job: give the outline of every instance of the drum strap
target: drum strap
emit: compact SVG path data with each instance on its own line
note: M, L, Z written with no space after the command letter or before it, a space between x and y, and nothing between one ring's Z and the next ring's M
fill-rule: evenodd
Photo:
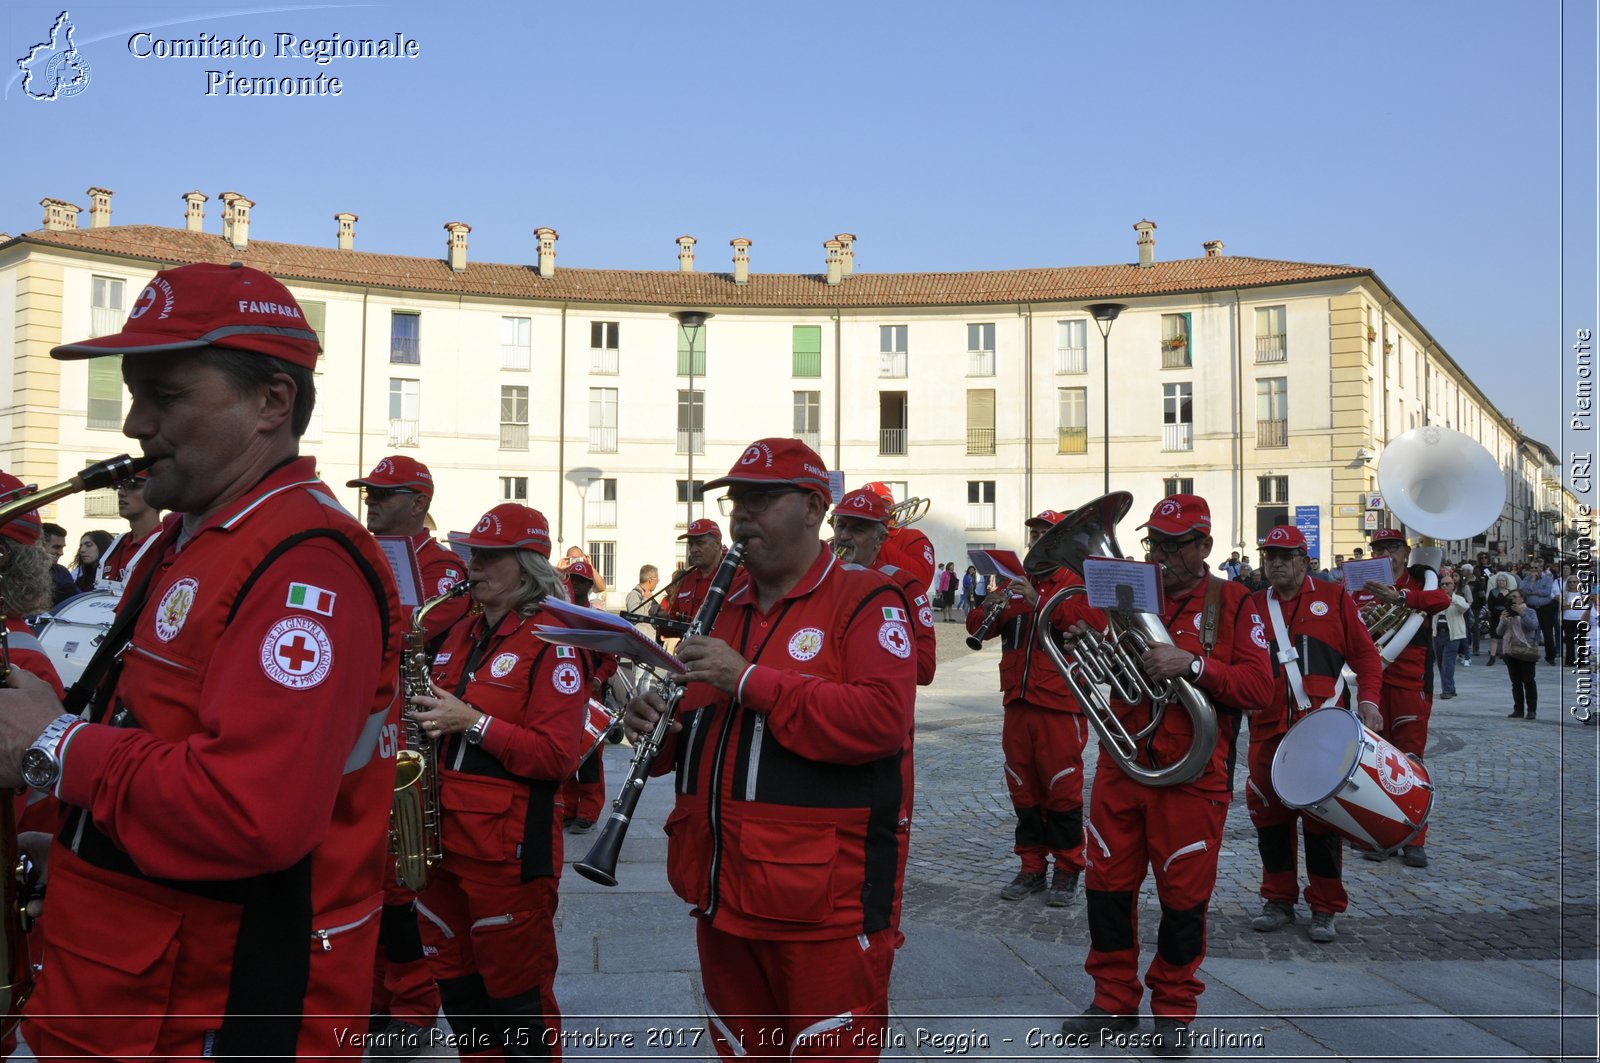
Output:
M1311 711L1310 701L1305 691L1302 676L1297 663L1299 656L1290 639L1276 592L1269 587L1266 596L1269 614L1273 627L1274 638L1279 649L1277 659L1282 666L1295 703L1301 714ZM1344 692L1346 678L1342 672L1333 692L1321 707L1337 707Z

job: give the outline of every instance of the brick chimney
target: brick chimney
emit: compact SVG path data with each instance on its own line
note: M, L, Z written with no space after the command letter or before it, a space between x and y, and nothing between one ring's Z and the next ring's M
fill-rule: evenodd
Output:
M558 238L557 230L547 227L540 227L533 232L538 241L538 267L539 275L543 278L552 278L555 272L556 242Z
M748 282L749 266L749 249L752 245L752 241L747 238L739 237L730 241L733 251L734 282L738 285L744 285Z
M243 197L238 193L229 191L221 193L218 197L222 204L222 234L224 239L231 243L233 242L234 201Z
M1142 220L1133 226L1138 234L1137 243L1139 259L1138 263L1141 268L1153 267L1155 242L1153 233L1157 226L1154 222L1147 220Z
M247 250L249 226L249 210L256 204L239 194L233 201L233 225L230 243L235 250L242 251Z
M842 268L842 276L847 277L851 276L853 271L853 243L856 238L854 234L842 233L837 235L833 238L842 244L841 256Z
M185 202L185 226L187 231L196 232L204 232L204 203L210 198L197 190L186 194L182 197Z
M834 286L841 284L843 269L843 243L837 239L830 239L823 244L826 250L826 270L827 284Z
M90 202L90 229L110 227L111 219L111 199L114 194L111 190L99 187L92 187L87 190Z
M679 272L693 272L694 264L694 247L697 242L693 236L685 235L677 237L679 266Z
M1205 257L1222 257L1224 242L1220 240L1205 241L1202 246L1205 253Z
M354 238L354 223L359 220L357 215L347 212L341 212L334 215L337 225L337 247L341 250L352 250Z
M44 207L43 226L46 230L59 231L72 231L78 229L77 217L80 211L79 207L67 201L48 197L40 201L40 205Z
M471 230L470 225L462 222L448 222L443 226L449 235L447 239L447 251L450 268L455 272L465 272L467 259L467 235Z

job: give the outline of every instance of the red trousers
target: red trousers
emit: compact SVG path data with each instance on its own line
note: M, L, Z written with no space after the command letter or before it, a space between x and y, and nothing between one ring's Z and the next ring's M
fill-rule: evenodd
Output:
M1226 800L1165 788L1148 787L1134 781L1102 760L1092 791L1085 886L1091 945L1084 968L1095 981L1094 1005L1114 1014L1136 1015L1144 992L1137 973L1140 950L1137 923L1138 897L1147 869L1153 872L1161 908L1157 950L1144 977L1151 990L1151 1013L1192 1023L1204 985L1195 974L1205 954L1206 911L1216 878L1218 854L1227 807Z
M1080 872L1084 866L1082 820L1083 770L1082 753L1088 737L1088 725L1082 715L1017 701L1005 707L1002 737L1005 779L1017 817L1014 851L1021 857L1022 872L1044 872L1047 853L1055 859L1057 866Z
M697 922L697 942L712 1042L721 1058L830 1060L879 1058L887 1026L889 980L894 958L894 930L884 929L865 936L819 941L780 941L751 939L723 933L702 920Z
M1248 812L1255 828L1263 868L1260 894L1264 900L1293 906L1298 899L1297 844L1295 825L1298 819L1305 838L1307 880L1303 897L1313 912L1342 913L1348 908L1348 897L1342 882L1343 837L1317 820L1283 804L1271 784L1272 759L1286 734L1259 740L1252 734L1249 749L1249 776L1246 789Z
M1398 689L1385 682L1382 688L1379 705L1383 720L1382 736L1403 753L1414 754L1418 760L1424 759L1433 698L1422 690ZM1426 842L1427 826L1409 845L1420 846Z

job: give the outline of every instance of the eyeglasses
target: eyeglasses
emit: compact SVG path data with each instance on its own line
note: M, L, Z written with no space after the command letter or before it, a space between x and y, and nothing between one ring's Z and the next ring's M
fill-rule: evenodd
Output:
M1158 552L1169 555L1176 554L1189 545L1201 541L1205 536L1192 536L1186 539L1176 540L1156 540L1146 536L1140 543L1147 552Z
M125 492L137 493L141 492L144 485L144 481L132 480L127 480L119 482L115 486L115 490L120 493Z
M802 489L790 487L765 488L741 492L738 496L728 495L718 499L719 510L725 516L731 516L736 506L744 510L748 515L755 516L759 515L768 509L774 499L782 495L799 493Z
M368 503L382 503L400 495L412 495L418 493L409 489L393 488L366 488L365 497Z

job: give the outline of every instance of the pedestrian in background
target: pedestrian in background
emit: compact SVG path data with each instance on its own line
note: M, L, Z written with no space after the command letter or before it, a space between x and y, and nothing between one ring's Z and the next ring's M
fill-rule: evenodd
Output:
M1465 635L1466 600L1458 591L1457 581L1454 575L1446 574L1439 581L1438 589L1451 595L1450 604L1434 618L1434 634L1435 656L1440 676L1441 690L1440 699L1447 700L1456 698L1455 672L1460 644Z
M1509 595L1506 608L1501 618L1498 632L1502 641L1505 661L1511 681L1514 706L1507 718L1536 720L1537 698L1536 666L1540 655L1541 635L1537 614L1527 603L1522 590L1512 590Z

